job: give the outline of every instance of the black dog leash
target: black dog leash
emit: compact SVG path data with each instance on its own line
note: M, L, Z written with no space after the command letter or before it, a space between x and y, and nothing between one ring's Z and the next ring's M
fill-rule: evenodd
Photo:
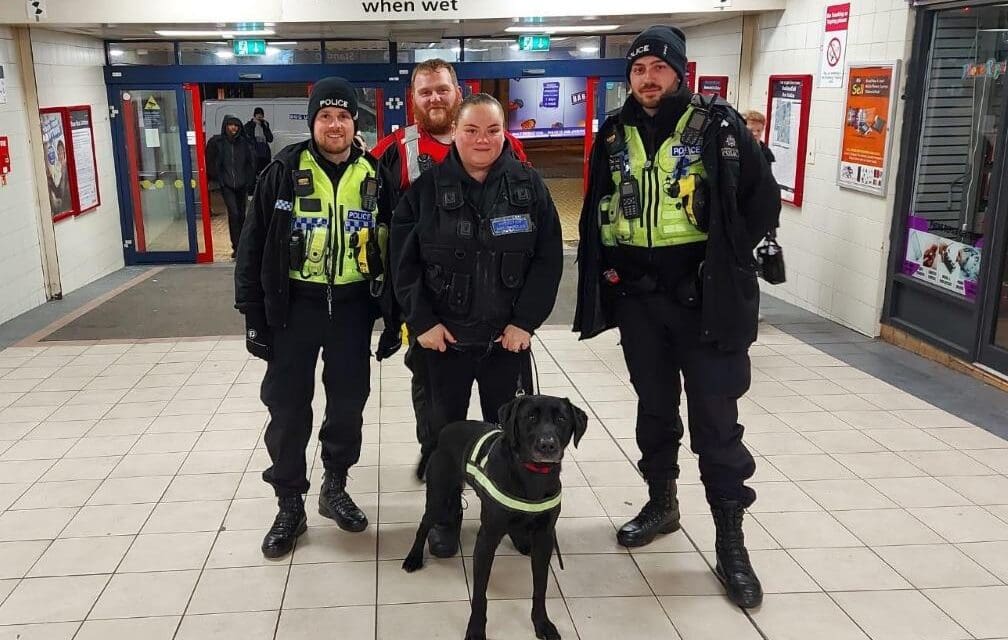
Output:
M553 537L554 547L556 551L558 562L561 570L565 570L564 564L557 536L555 526L553 532Z

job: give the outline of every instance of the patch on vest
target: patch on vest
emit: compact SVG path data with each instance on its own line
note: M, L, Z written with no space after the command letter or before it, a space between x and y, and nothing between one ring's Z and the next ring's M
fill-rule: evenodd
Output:
M292 229L301 229L302 231L307 232L317 228L328 228L328 219L323 217L299 217L294 218L292 222Z
M275 202L275 210L286 211L293 211L293 202L287 200L277 199Z
M729 133L725 135L724 140L721 145L720 151L723 159L736 161L740 159L740 154L735 136Z
M699 156L702 150L700 145L675 145L670 148L670 154L673 158L677 158L685 156Z
M345 231L350 232L359 231L366 228L372 228L374 225L374 217L372 213L367 211L351 209L347 211L347 216L345 222Z
M492 236L500 236L531 231L531 220L529 214L519 214L494 218L490 219L491 229Z

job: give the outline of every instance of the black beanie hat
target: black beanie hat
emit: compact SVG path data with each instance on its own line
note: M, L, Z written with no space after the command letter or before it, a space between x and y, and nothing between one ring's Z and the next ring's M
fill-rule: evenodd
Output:
M656 25L647 28L636 37L630 46L626 55L627 67L626 74L629 79L630 69L634 61L642 57L650 55L655 56L663 60L677 72L681 81L685 81L687 62L685 36L681 30L675 27Z
M319 80L313 85L308 102L308 129L312 132L315 117L322 108L329 107L337 107L346 109L355 121L358 116L358 102L354 88L343 78L331 76Z

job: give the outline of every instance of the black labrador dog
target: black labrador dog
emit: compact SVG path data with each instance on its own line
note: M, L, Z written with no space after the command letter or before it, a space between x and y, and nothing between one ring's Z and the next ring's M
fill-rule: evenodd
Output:
M542 395L522 395L500 408L499 426L480 421L463 421L446 426L441 432L427 469L426 507L412 547L402 566L405 571L414 572L423 566L424 545L431 528L438 523L457 522L463 485L467 481L481 497L480 526L473 555L474 576L473 595L466 640L486 640L486 592L496 549L505 534L509 534L520 551L530 552L533 577L532 620L536 637L542 640L561 640L557 628L548 618L545 606L549 563L555 546L555 525L560 512L560 468L566 446L572 441L576 447L587 428L587 415L567 399Z

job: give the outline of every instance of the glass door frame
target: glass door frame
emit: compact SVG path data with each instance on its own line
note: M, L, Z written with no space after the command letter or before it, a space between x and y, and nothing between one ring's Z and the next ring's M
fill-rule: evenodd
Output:
M1008 376L1008 349L995 344L1003 283L1008 277L1008 210L1008 176L1004 175L1008 168L1008 99L1006 99L1000 115L1000 127L995 144L1000 156L996 158L992 178L997 180L990 224L982 257L979 294L977 300L980 319L976 361Z
M195 199L191 181L193 174L187 139L188 123L181 120L190 116L186 106L186 90L182 84L119 84L108 86L109 103L114 106L112 132L120 209L120 216L125 260L127 265L140 264L193 263L197 262L197 249ZM177 112L180 117L178 131L182 172L190 179L183 181L189 247L188 251L148 251L139 249L136 228L137 216L142 216L142 210L138 211L135 205L139 200L139 192L131 177L130 137L125 129L132 121L135 127L134 114L123 112L122 92L153 91L174 92ZM142 235L143 225L141 221L140 245L145 244Z

